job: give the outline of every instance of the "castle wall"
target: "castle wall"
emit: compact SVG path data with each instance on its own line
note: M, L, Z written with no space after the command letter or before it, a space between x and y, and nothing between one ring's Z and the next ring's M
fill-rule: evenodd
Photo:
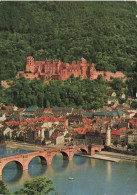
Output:
M92 80L97 79L99 75L102 75L103 79L107 81L110 81L111 77L118 78L123 78L126 76L121 72L119 72L113 73L109 71L96 71L95 67L94 69L94 64L90 64L83 58L77 62L73 62L70 64L66 63L62 63L59 61L50 60L42 61L34 61L34 59L32 56L28 56L26 62L26 73L22 72L18 73L18 75L16 76L22 75L24 78L29 79L34 79L39 78L44 80L44 82L51 80L65 80L69 78L73 73L75 77L86 78L88 78Z

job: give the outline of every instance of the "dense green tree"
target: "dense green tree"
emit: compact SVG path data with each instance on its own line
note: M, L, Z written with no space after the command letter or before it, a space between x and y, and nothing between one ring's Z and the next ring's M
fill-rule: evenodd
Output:
M131 107L135 109L137 109L137 102L132 102Z
M8 191L6 184L5 186L5 184L1 179L0 181L0 194L5 195L10 195L9 189Z
M135 98L136 97L137 89L137 72L135 72L132 74L132 78L131 76L130 79L126 81L126 83L128 87L128 94L133 97Z
M24 184L24 188L20 189L20 190L15 192L14 194L17 195L47 195L50 193L48 192L54 191L54 187L49 186L52 184L53 184L51 180L50 180L45 177L36 177L31 180L25 182Z
M9 105L15 105L19 107L27 107L32 105L36 105L39 107L62 107L67 106L77 108L82 108L90 110L91 109L97 109L103 107L107 97L108 84L100 77L96 80L92 81L87 79L81 80L78 78L74 78L72 75L68 80L64 81L52 81L48 83L50 84L44 84L42 81L38 80L30 80L20 79L16 80L12 83L10 88L3 90L1 90L1 102L2 102Z
M121 91L122 93L122 88L125 88L126 85L125 84L122 80L118 78L114 78L110 83L110 87L111 86L113 90L115 90L116 93L119 98Z

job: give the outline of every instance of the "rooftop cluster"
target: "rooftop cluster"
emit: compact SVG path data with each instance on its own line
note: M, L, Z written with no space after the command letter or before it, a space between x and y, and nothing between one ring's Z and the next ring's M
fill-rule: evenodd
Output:
M75 145L84 144L88 145L93 144L106 144L108 140L108 132L111 136L109 138L110 144L116 142L127 144L133 144L137 143L137 137L135 133L137 130L137 125L136 110L132 110L128 107L124 106L118 106L112 109L109 106L107 110L102 109L97 111L93 110L87 112L86 110L63 107L50 108L40 109L33 106L26 109L22 108L18 108L14 106L7 106L1 105L0 127L1 141L4 135L6 139L10 139L24 141L28 143L42 144L51 145L68 145L73 144Z

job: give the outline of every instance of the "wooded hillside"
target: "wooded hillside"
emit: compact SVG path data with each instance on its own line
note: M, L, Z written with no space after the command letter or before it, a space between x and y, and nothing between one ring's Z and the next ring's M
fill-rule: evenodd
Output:
M53 59L61 59L61 61L68 62L79 60L82 56L89 62L95 63L97 70L109 70L114 71L119 70L127 74L135 72L135 63L137 60L137 20L136 16L137 12L137 6L135 2L57 2L48 2L0 2L0 79L11 79L16 76L17 71L25 69L26 56L32 55L36 60Z

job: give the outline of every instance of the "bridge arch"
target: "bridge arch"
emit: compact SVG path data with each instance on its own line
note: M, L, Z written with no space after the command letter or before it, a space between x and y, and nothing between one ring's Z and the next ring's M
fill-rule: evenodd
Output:
M6 165L7 165L12 162L15 162L17 167L17 169L21 169L23 172L24 168L22 162L21 162L18 160L10 160L10 161L3 163L3 164L0 171L1 171L1 176L2 174L4 169Z
M84 153L88 153L88 149L86 148L80 148L80 151Z
M33 156L28 160L28 164L26 165L28 170L28 174L32 177L38 176L46 172L47 168L47 159L45 158L46 157L40 154L39 156L38 154Z
M64 159L67 160L65 159L69 160L69 154L67 152L61 151L59 152L63 155L63 159Z
M52 164L52 161L56 154L61 153L63 157L63 160L69 160L69 156L68 152L60 150L60 151L55 152L52 156L51 161Z
M59 152L55 152L52 156L51 163L52 169L56 171L57 172L61 172L66 169L67 169L69 162L69 154L67 152L63 151L57 151Z
M33 157L29 158L28 165L29 167L29 165L34 158L39 157L41 161L41 164L47 165L47 158L46 160L45 156L41 155L34 155L36 156L31 156Z
M74 151L73 157L74 156L76 152L83 153L83 154L87 154L88 152L88 148L76 148Z

